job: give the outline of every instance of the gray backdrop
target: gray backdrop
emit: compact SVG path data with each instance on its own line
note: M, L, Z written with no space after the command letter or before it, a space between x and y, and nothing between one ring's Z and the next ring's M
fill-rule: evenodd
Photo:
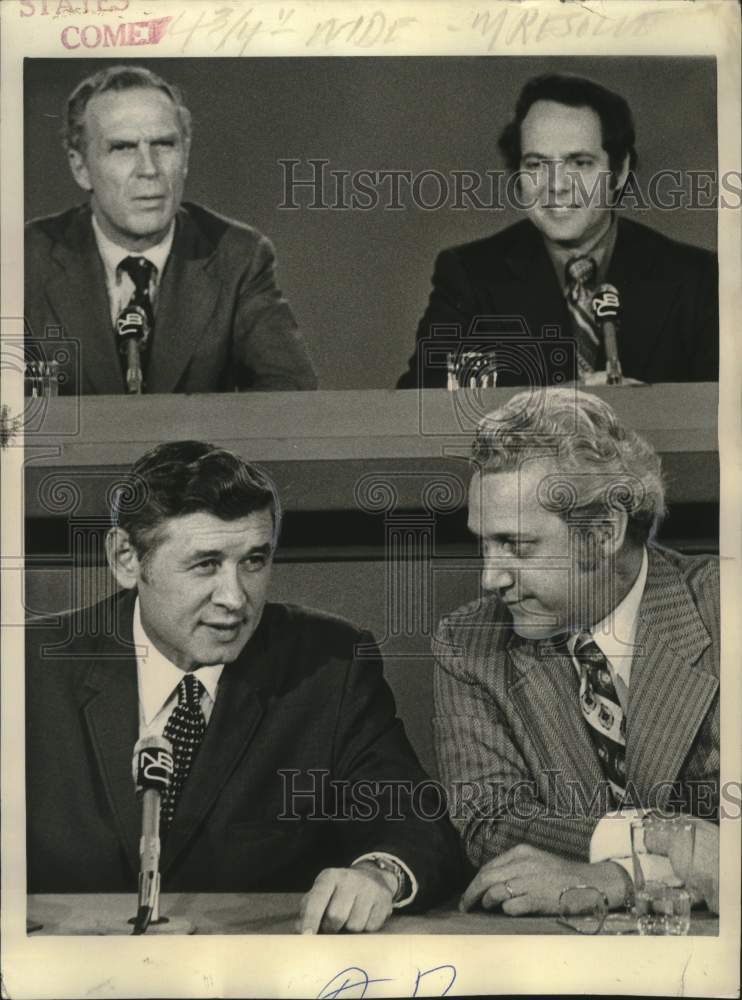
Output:
M417 322L427 302L434 257L441 248L489 234L516 220L510 210L415 209L358 211L282 210L283 174L279 159L329 159L329 169L403 169L411 172L503 169L495 141L525 80L538 73L558 70L585 74L624 94L635 112L641 186L658 170L715 170L717 161L716 72L714 59L638 58L397 57L393 58L260 58L119 60L145 64L182 88L194 118L194 140L186 197L256 226L273 240L278 252L280 281L304 330L319 373L321 389L393 387L412 349ZM68 173L59 140L63 101L79 79L111 61L84 59L25 60L25 212L27 218L59 211L83 198ZM635 216L674 237L716 249L716 211L654 210ZM423 190L432 201L433 187Z

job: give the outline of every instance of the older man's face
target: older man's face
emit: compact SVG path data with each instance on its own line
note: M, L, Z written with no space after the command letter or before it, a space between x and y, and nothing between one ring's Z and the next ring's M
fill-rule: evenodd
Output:
M104 233L116 243L132 250L144 250L160 241L166 233L181 203L187 171L189 146L186 137L182 134L175 106L166 94L154 88L134 88L121 91L107 91L92 98L84 111L84 151L69 151L70 168L76 181L84 190L92 192L91 204L97 220Z
M558 514L544 507L544 499L554 485L558 470L548 462L537 460L523 465L520 470L475 474L471 482L469 496L469 529L481 539L484 562L482 577L482 588L497 595L507 606L513 618L513 629L524 638L536 639L592 625L600 594L596 592L597 570L587 570L581 567L574 538L567 524Z
M171 662L185 671L204 666L231 662L238 656L258 626L266 600L272 561L274 528L271 512L265 509L228 522L210 513L199 512L170 519L163 528L164 535L142 567L137 560L133 582L137 586L142 624L148 637Z
M609 225L609 211L616 179L611 177L608 153L602 146L602 129L599 115L590 107L572 107L553 101L537 101L531 107L521 125L520 196L528 214L535 226L550 240L564 246L579 249L598 236ZM617 181L619 187L625 182L628 165L628 158Z

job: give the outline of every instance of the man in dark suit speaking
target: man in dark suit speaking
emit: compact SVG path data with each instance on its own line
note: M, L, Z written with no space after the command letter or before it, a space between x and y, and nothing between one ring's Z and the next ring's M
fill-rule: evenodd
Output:
M280 511L270 480L229 452L194 441L158 446L141 459L116 494L106 555L123 592L95 606L27 629L27 851L29 892L122 892L136 889L141 815L131 774L133 748L142 737L164 737L174 745L174 776L163 802L162 888L166 892L306 891L300 919L301 931L378 930L396 907L424 908L455 889L459 868L458 843L435 785L426 778L404 733L371 635L334 616L266 601Z
M176 89L146 68L114 65L82 81L68 98L65 143L74 181L91 196L88 204L28 223L25 238L25 304L27 335L55 347L59 334L80 344L63 367L60 391L65 395L127 392L127 349L135 330L145 391L154 393L316 388L316 377L289 305L275 284L273 246L253 228L217 215L199 205L182 202L191 142L191 118Z
M514 117L500 136L500 147L516 185L507 189L527 218L493 236L443 251L437 258L429 304L417 330L416 348L398 388L437 387L478 384L514 385L557 385L576 380L589 384L606 383L615 364L605 322L613 323L618 359L625 379L653 382L717 381L718 377L718 268L715 254L670 239L623 216L619 200L637 160L632 111L622 97L589 80L569 75L544 75L527 82L518 100ZM605 297L605 285L612 286L613 299Z

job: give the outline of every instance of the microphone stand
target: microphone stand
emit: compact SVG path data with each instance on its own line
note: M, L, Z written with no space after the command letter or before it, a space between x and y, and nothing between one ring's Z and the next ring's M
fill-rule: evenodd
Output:
M160 876L159 868L160 850L160 805L161 795L169 786L173 768L172 749L170 744L164 737L153 736L140 739L136 745L133 763L133 775L137 790L142 793L142 834L140 840L140 867L138 883L138 903L136 916L129 921L133 926L132 935L144 934L149 926L168 922L167 918L160 917L159 910Z
M133 337L127 341L127 370L126 374L127 394L142 394L143 388L143 375L141 365L141 358L139 341Z

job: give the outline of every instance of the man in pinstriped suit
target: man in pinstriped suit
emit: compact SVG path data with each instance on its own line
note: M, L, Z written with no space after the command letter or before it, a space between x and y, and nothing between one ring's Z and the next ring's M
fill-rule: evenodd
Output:
M611 812L619 806L686 810L709 819L719 815L719 588L718 559L686 556L652 544L652 537L665 508L659 458L649 444L620 424L610 407L595 396L568 389L524 391L482 421L477 434L469 502L469 528L483 540L483 598L443 619L435 640L435 737L440 772L448 787L450 809L471 862L480 870L462 900L464 906L502 907L506 913L557 912L561 889L582 883L598 887L615 907L631 894L630 866L589 858L595 829L614 832L619 822ZM592 696L580 651L587 640L614 699L601 701L616 711L615 754L607 754L588 712Z

